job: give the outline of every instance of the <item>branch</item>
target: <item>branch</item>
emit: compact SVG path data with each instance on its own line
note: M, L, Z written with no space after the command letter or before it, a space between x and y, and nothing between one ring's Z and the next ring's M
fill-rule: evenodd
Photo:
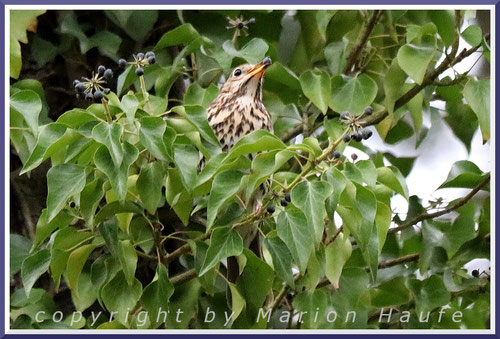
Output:
M425 220L436 218L443 215L451 212L463 206L490 181L490 174L488 173L484 179L468 194L459 200L455 203L440 211L433 213L424 213L404 223L397 227L388 230L388 234L392 234L403 230L411 227L416 224Z
M171 283L174 284L181 284L190 280L196 277L196 273L195 269L191 269L184 272L174 276L170 278Z
M367 43L368 39L372 32L375 26L383 12L383 11L379 10L375 10L369 22L364 28L363 32L359 41L353 48L347 59L347 62L343 70L343 73L346 74L350 73L353 66L357 64L363 50Z

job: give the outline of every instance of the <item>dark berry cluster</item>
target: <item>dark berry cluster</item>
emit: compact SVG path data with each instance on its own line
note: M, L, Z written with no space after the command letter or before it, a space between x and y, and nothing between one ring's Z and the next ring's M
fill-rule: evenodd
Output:
M104 94L108 94L110 91L109 87L104 86L109 84L113 78L113 74L112 70L102 65L100 65L97 70L97 72L93 72L91 78L82 77L82 81L78 80L74 80L73 83L76 93L76 97L79 99L86 99L90 101L99 101L104 98Z
M340 113L340 119L345 123L350 125L353 131L349 134L343 135L343 141L347 143L352 140L360 142L364 139L368 139L372 136L373 132L369 129L363 128L359 122L363 117L370 116L373 112L373 107L368 106L361 115L355 116L351 116L348 111Z
M136 66L135 73L138 76L142 76L144 73L144 67L148 65L154 64L156 61L156 57L154 52L150 51L149 51L144 54L145 53L140 52L135 55L133 55L134 61L132 62L128 62L124 59L120 59L117 64L122 68L124 68L129 64Z

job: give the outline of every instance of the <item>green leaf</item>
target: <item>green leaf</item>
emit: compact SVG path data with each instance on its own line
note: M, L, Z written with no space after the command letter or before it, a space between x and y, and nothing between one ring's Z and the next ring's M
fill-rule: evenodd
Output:
M171 146L175 137L175 131L169 127L166 126L166 122L160 117L144 117L139 120L141 126L139 130L139 135L141 143L155 158L164 161L170 161L172 152Z
M291 88L295 90L301 90L301 87L299 79L295 73L287 67L283 65L279 62L275 62L266 69L265 77L266 81L274 81L280 84Z
M227 54L234 58L237 57L243 59L251 64L256 64L263 60L269 48L268 44L263 40L259 38L252 38L241 50L236 50L234 45L229 40L225 42L222 47Z
M347 52L347 47L349 42L347 38L344 37L342 40L330 42L325 48L324 51L325 58L327 62L330 73L333 77L341 74L346 64ZM317 13L322 12L321 10Z
M49 222L47 218L47 209L43 209L41 214L36 225L36 232L33 247L34 248L38 247L43 241L49 237L51 233L57 229L62 229L68 226L70 222L74 219L74 215L70 214L65 211L62 211L59 213Z
M300 75L300 83L305 96L325 115L328 109L328 105L330 96L331 88L331 82L328 73L321 71L312 71L310 70L305 72Z
M123 271L126 280L129 285L132 285L135 279L135 274L137 263L137 258L138 260L137 254L134 247L129 240L123 240L118 242L117 251L118 257L120 261Z
M480 26L476 25L469 25L461 34L462 38L469 44L472 46L476 46L480 44L481 44L483 38L482 35L482 30Z
M191 195L184 187L181 177L179 169L175 168L169 170L166 183L166 199L168 203L174 210L177 215L183 223L183 224L187 226L193 205L193 199Z
M320 242L324 233L325 223L324 219L326 214L325 203L326 198L331 195L333 190L331 185L327 182L323 181L316 181L312 182L308 181L302 181L293 188L290 193L292 202L296 207L300 208L307 218L308 224L312 226L314 230L314 243L316 247Z
M56 122L62 124L66 125L71 128L76 129L89 122L93 121L97 121L96 116L83 109L76 108L65 112L59 116Z
M38 166L51 155L47 151L53 144L63 136L67 128L66 126L58 123L51 123L40 127L38 138L35 147L31 153L28 159L21 170L20 175L30 171Z
M325 249L326 263L325 268L325 272L326 276L331 283L335 288L339 288L339 280L344 266L347 261L350 257L352 252L352 247L349 238L342 233L337 236L334 241L327 245Z
M281 150L286 148L286 146L278 137L271 133L265 130L256 130L247 135L238 141L231 149L229 153L225 159L224 158L224 163L235 158L240 156L258 152L273 150Z
M11 10L10 13L10 77L17 79L20 73L22 65L21 54L21 47L19 42L26 44L28 43L27 33L26 30L32 25L36 26L38 16L46 12L46 10Z
M27 297L29 297L33 286L40 276L48 270L50 263L51 256L49 249L44 249L39 251L32 254L23 261L21 269L21 276L23 283L25 292Z
M483 143L490 139L490 79L479 79L481 80L470 79L466 84L463 90L463 94L465 99L477 116L483 137Z
M196 39L200 38L199 34L196 30L191 24L187 23L179 26L169 31L163 35L155 46L155 51L166 47L178 45L182 44L186 45Z
M121 28L133 39L137 41L142 41L152 29L158 18L158 11L154 10L106 10L104 12L108 18Z
M121 323L126 325L127 310L133 310L142 295L142 285L139 280L134 278L132 284L128 284L125 278L123 271L119 271L112 280L103 286L102 293L102 300L104 304L109 312L115 312L115 319Z
M47 185L48 189L47 202L47 221L49 222L63 209L67 202L71 197L80 193L84 189L86 178L85 171L85 167L76 164L69 163L53 166L47 173Z
M408 188L405 180L399 169L393 166L387 167L381 167L377 168L377 180L381 183L385 185L390 188L397 193L401 194L407 201L409 197Z
M139 106L139 102L136 96L132 94L126 94L126 95L122 97L121 103L120 106L123 111L126 115L128 121L131 125L133 123L136 111Z
M428 66L432 59L436 48L436 40L434 36L428 35L423 36L420 44L406 44L400 48L397 55L397 59L400 66L417 84L421 84L422 82Z
M467 188L473 188L479 184L484 178L484 174L473 162L467 161L459 161L454 163L449 173L447 178L443 184L438 188L448 188L452 187Z
M292 271L292 259L291 254L286 245L280 238L276 237L267 237L263 239L263 244L268 251L271 255L274 270L279 278L286 282L289 287L295 288L294 279Z
M144 206L150 214L154 215L162 197L162 189L166 174L163 168L163 164L160 162L153 162L145 165L142 168L136 184L137 191Z
M237 256L241 254L243 250L243 241L240 235L236 231L229 227L220 227L214 229L210 238L210 245L207 251L207 253L199 274L201 276L208 272L212 268L216 266L220 261L230 256Z
M143 210L138 204L132 201L128 200L122 201L114 201L105 205L105 206L101 208L95 217L95 224L98 224L117 214L126 213L142 214Z
M415 298L415 305L417 314L429 312L438 307L446 305L450 300L450 292L446 288L441 278L437 275L433 275L423 281L415 279L408 280L407 286Z
M442 39L444 43L447 47L451 45L455 38L456 33L455 20L455 15L453 10L432 10L428 11L430 18L437 28L438 32Z
M470 154L471 148L471 143L474 135L479 126L477 118L475 114L472 110L469 105L462 103L462 96L460 91L459 101L451 101L447 99L446 106L446 111L448 114L445 118L445 120L452 130L455 135L465 146Z
M124 156L120 166L116 167L109 153L105 147L101 146L96 152L94 156L94 160L96 167L106 175L110 181L111 185L119 200L124 200L126 196L127 192L128 171L131 164L134 163L137 158L139 153L136 147L127 142L123 143Z
M134 65L130 65L118 76L117 83L117 93L115 94L119 95L127 88L131 86L138 78L138 77L135 73L135 67Z
M411 297L408 289L405 285L405 281L406 281L404 277L397 277L378 286L371 291L372 302L373 306L378 307L390 307L396 305L400 305L405 304L409 302Z
M370 77L364 74L359 75L358 77L346 78L340 75L332 78L331 83L331 96L328 96L329 100L329 105L335 112L349 111L351 114L356 115L360 114L364 111L365 107L371 105L377 94L378 87L375 81Z
M395 102L401 97L402 93L403 86L407 78L406 74L401 68L398 63L397 59L393 59L392 63L387 72L384 79L384 91L385 93L384 104L390 116L393 114Z
M328 25L333 16L336 14L337 10L318 10L316 13L316 20L318 28L318 30L323 40L326 40L326 34Z
M238 290L235 284L229 283L229 287L231 292L231 302L232 306L231 309L234 314L233 313L232 319L233 321L238 318L239 314L240 315L244 308L246 304L246 302L244 298Z
M207 207L207 231L211 228L221 207L235 195L239 190L241 180L243 176L242 172L235 170L227 170L216 175L213 181Z
M42 103L41 99L37 93L31 90L23 90L16 93L10 97L10 109L12 109L19 113L23 118L27 125L36 137L38 133L38 125L39 115L42 109Z
M170 298L174 292L174 287L168 277L168 272L166 267L161 263L159 263L156 270L156 275L152 282L145 287L141 299L141 303L143 307L147 312L152 322L156 323L160 311L167 311Z
M201 136L206 140L214 145L220 145L218 140L213 130L210 126L207 119L207 112L203 107L199 106L178 106L173 108L172 107L172 111L180 115L186 119L199 131Z
M181 177L185 188L190 192L191 192L195 185L197 178L197 170L200 157L198 150L192 145L186 144L175 144L174 147L174 161L177 167L180 171Z
M377 210L375 220L377 228L378 238L378 249L379 255L381 252L386 240L388 230L390 226L392 219L392 211L390 207L382 202L377 201Z
M104 195L104 191L103 180L99 179L96 179L91 182L87 184L82 191L80 195L80 212L86 223L90 227L92 227L96 210Z
M96 245L92 244L87 244L89 245L84 245L76 249L69 255L67 265L67 281L70 288L73 294L78 295L79 290L78 286L79 280L80 275L87 259L93 250L95 249Z
M121 124L115 123L110 124L102 122L95 126L92 130L92 137L98 142L102 144L107 148L115 166L119 168L122 163L124 155L124 151L120 139L123 133L123 128Z
M314 237L311 228L307 223L307 219L303 212L299 209L292 206L289 207L278 215L277 224L276 228L279 236L290 250L292 257L302 273L305 271L310 256L314 249Z
M205 109L217 96L219 89L214 84L210 84L207 88L203 88L197 83L192 83L186 91L184 95L184 105L196 105L201 106Z
M32 245L31 241L27 238L21 235L17 234L10 234L10 277L13 277L16 273L20 271L22 266L23 261L29 256L30 249Z

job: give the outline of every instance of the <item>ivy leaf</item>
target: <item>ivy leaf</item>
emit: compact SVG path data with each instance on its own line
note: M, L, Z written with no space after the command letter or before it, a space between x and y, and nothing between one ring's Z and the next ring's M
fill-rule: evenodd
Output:
M184 95L184 104L190 106L196 105L201 106L205 108L217 97L219 90L214 84L210 84L207 88L203 88L199 83L192 83L186 91Z
M292 259L291 254L286 245L279 237L267 237L263 239L263 244L268 251L271 255L274 270L279 278L286 282L289 287L295 288L294 279L292 271Z
M128 284L125 278L124 272L120 270L114 277L113 279L103 286L102 293L102 300L106 308L110 312L115 312L115 317L121 324L126 324L127 313L127 309L133 309L136 305L140 298L142 293L142 285L139 280L134 278L132 284Z
M484 173L473 162L467 161L459 161L454 163L449 173L447 178L443 184L438 188L448 188L452 187L465 188L473 188L479 184L484 178Z
M124 153L124 158L119 167L115 165L109 153L105 147L101 146L96 152L94 156L94 160L96 167L106 175L110 181L111 185L119 200L124 200L126 196L127 192L128 171L131 164L134 163L137 158L139 153L136 147L125 141L123 145Z
M324 51L325 58L327 62L330 73L332 76L336 76L342 73L343 69L346 64L348 40L345 36L342 40L330 42L325 48ZM322 12L321 10L317 13Z
M169 169L166 183L166 192L165 196L168 203L174 210L177 215L183 223L183 224L187 226L193 205L193 199L190 193L187 191L182 183L181 175L178 168Z
M73 294L78 295L79 290L78 285L80 275L87 259L93 250L95 249L96 245L92 244L87 244L89 245L84 245L76 249L69 255L67 265L67 274L68 284Z
M21 276L23 283L25 293L28 298L33 286L40 276L48 270L50 263L51 256L50 254L50 250L46 249L43 249L32 254L23 261L21 268Z
M337 13L337 10L318 10L316 13L316 20L318 28L318 30L323 40L326 40L326 33L328 25L333 16Z
M286 210L281 212L278 216L276 230L277 228L278 235L288 247L295 262L298 266L301 272L305 271L310 256L314 249L314 237L310 226L308 225L306 217L302 211L296 207L290 206Z
M15 111L20 114L32 132L36 136L38 133L38 125L39 115L42 109L42 102L40 97L35 91L29 90L23 90L16 93L10 97L10 109Z
M331 84L329 74L323 71L313 71L309 70L301 74L300 78L299 78L301 86L305 96L325 115L328 109L328 105L330 96L331 88Z
M418 314L429 312L438 307L448 304L450 300L450 293L446 288L441 278L437 275L433 275L424 280L412 279L408 280L407 285L408 288L414 296L417 315Z
M136 187L140 198L144 206L150 214L154 215L161 200L163 184L165 180L165 173L161 162L156 161L145 165L141 168L141 171L137 180Z
M312 182L308 181L302 181L293 188L290 193L291 195L291 199L294 205L302 210L306 216L308 221L308 224L313 226L314 230L314 244L317 246L320 242L323 235L325 222L324 219L326 213L325 206L325 201L327 197L331 195L333 190L331 185L327 182L321 181L316 181Z
M47 203L47 221L50 222L63 208L71 197L80 193L84 188L86 180L85 167L76 164L69 163L53 166L47 173L47 184L48 188Z
M438 32L442 39L444 43L447 47L451 45L455 38L456 33L455 22L455 16L454 11L450 10L434 10L428 12L431 20L436 25Z
M350 257L352 252L352 246L349 238L342 233L337 236L334 241L327 245L325 249L326 264L325 265L325 272L326 276L331 283L335 288L339 288L339 280L344 266L347 261Z
M227 170L216 175L213 181L207 207L207 231L211 228L221 207L235 195L239 190L241 180L243 176L242 172L235 170Z
M237 57L245 60L251 64L256 64L263 60L269 48L268 44L263 40L259 38L253 38L240 50L236 50L235 46L229 40L225 42L222 47L225 52L233 58Z
M407 78L406 73L402 70L397 61L398 60L394 58L385 76L384 81L384 91L385 93L384 104L389 114L392 115L394 110L394 105L397 100L401 96L403 87Z
M132 94L126 94L126 95L122 97L122 98L120 106L123 111L126 115L128 121L131 125L133 123L136 111L139 106L139 102L136 96Z
M152 282L145 287L141 299L141 303L144 309L149 313L149 317L153 323L156 323L160 311L167 311L170 297L174 294L174 287L168 277L168 272L166 267L161 263L159 263L156 270L156 274Z
M163 161L167 161L171 160L171 154L172 152L171 147L173 140L175 137L175 132L172 128L168 127L163 119L159 117L144 117L139 120L141 126L139 130L139 135L141 144L156 158Z
M483 143L490 139L490 79L479 79L481 80L470 79L465 86L463 90L463 94L465 99L477 116L483 137Z
M201 136L206 140L214 145L220 145L218 140L213 130L210 126L207 119L207 113L205 109L201 106L177 106L173 108L172 107L172 111L180 115L186 119L199 131Z
M186 144L175 144L174 147L174 161L178 169L179 169L184 186L188 192L191 192L195 185L197 178L197 170L200 157L198 150L192 145Z
M482 30L480 26L476 25L469 25L461 34L462 38L469 44L472 46L476 46L480 44L481 44L483 38L482 35Z
M115 166L119 168L122 163L124 155L124 151L122 145L120 141L123 131L122 125L115 123L109 124L105 122L101 122L95 126L92 130L92 138L98 142L102 144L107 148Z
M408 189L406 182L403 176L397 167L391 166L387 167L381 167L377 168L377 180L381 183L385 185L390 188L397 193L401 194L404 198L408 200L409 196Z
M92 227L96 210L98 206L104 195L104 184L102 179L96 179L86 185L80 194L80 212L88 226Z
M400 48L397 55L397 59L400 66L417 84L421 84L424 78L426 70L434 55L436 47L436 40L434 36L428 35L424 35L420 44L406 44Z
M136 10L132 11L128 10L106 10L104 12L109 19L122 29L133 39L137 41L142 41L152 29L158 18L158 11L154 10Z
M156 45L154 50L158 50L166 47L178 45L182 44L186 45L200 37L199 33L196 30L191 24L187 23L188 24L183 24L169 31L162 36Z
M226 162L240 156L258 152L273 150L281 150L286 148L286 145L277 137L269 132L265 130L256 130L247 135L238 141L231 149L224 162Z
M364 74L359 75L358 77L346 78L340 75L332 78L331 83L331 95L329 95L329 105L335 112L349 111L351 114L356 115L360 114L364 111L365 107L371 105L376 96L378 89L376 82L370 77Z
M12 278L16 273L20 271L23 262L29 255L32 245L31 241L27 238L21 235L13 233L14 234L10 234L10 244L9 242L10 248L10 277Z
M43 209L41 214L37 222L36 227L36 231L35 238L33 244L33 248L38 247L43 241L49 237L52 232L59 228L60 229L67 227L74 218L74 215L70 214L65 211L62 211L55 216L50 222L47 219L47 209Z
M236 231L229 227L220 227L214 229L210 238L210 245L207 251L207 253L199 274L201 276L208 272L212 268L216 266L220 261L230 256L237 256L241 254L243 250L243 241L240 235Z

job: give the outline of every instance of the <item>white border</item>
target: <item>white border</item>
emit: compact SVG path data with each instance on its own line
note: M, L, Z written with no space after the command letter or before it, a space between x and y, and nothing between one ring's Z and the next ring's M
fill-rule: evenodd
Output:
M495 184L496 180L495 175L495 90L495 5L410 5L406 4L396 5L372 5L365 4L361 5L5 5L5 80L5 105L4 116L5 130L4 151L5 169L5 218L4 222L5 240L4 246L5 250L5 306L5 334L93 334L97 335L108 334L130 334L134 335L147 334L302 334L306 335L315 334L471 334L495 334L496 325L495 308L495 274L496 270L495 251ZM159 330L93 330L89 329L69 330L26 330L10 329L9 307L10 285L9 274L10 240L10 164L9 115L9 104L10 70L8 61L10 57L9 48L9 32L10 10L17 9L42 9L53 10L60 9L87 10L124 9L135 10L154 9L159 10L192 9L334 9L360 9L465 9L490 10L491 36L490 42L491 54L490 70L491 88L490 96L491 114L490 120L491 136L490 142L491 176L490 190L491 212L491 257L491 276L490 313L491 330L443 330L439 329L427 330L334 330L330 329L320 330L298 330L294 329L282 330L236 330L232 329L222 330L173 330L169 329Z

